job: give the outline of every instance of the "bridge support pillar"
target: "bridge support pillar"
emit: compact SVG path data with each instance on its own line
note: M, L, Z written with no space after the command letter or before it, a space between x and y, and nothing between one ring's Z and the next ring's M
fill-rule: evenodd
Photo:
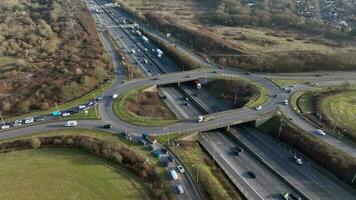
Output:
M226 128L226 131L229 131L230 130L230 126L229 124Z

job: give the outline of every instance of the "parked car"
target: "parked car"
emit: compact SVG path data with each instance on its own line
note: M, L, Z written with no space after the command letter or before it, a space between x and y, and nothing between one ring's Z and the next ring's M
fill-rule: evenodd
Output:
M77 108L82 109L83 109L87 106L84 105L81 105Z
M259 111L260 110L262 109L262 106L257 106L255 109Z
M115 99L119 96L117 94L113 94L112 97L114 99Z
M25 124L29 124L34 122L34 118L32 117L27 117L29 118L25 118Z
M11 127L10 126L5 124L2 126L1 125L1 130L7 129Z
M33 120L36 122L40 122L45 120L45 117L37 117Z
M177 168L180 173L184 173L185 171L182 165L178 165Z
M168 158L169 161L172 162L175 160L173 156L171 155L169 155Z
M63 118L64 117L69 116L72 114L68 112L64 113L62 113Z
M179 194L183 194L184 193L184 189L183 189L182 185L177 185L176 187L178 195Z

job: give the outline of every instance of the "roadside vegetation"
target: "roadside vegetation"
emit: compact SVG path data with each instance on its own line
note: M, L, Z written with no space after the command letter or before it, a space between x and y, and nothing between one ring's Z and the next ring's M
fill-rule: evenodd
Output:
M139 88L133 90L127 91L118 97L113 106L114 111L117 116L121 119L129 123L142 126L162 126L177 123L177 119L173 112L167 107L156 91L148 91L147 88Z
M265 1L256 1L252 2L230 0L202 1L191 0L187 1L179 0L148 0L122 1L116 0L130 13L148 23L165 34L170 33L179 43L183 43L188 48L193 49L206 58L212 59L220 65L240 68L248 70L275 72L290 72L324 70L355 70L356 66L355 31L356 26L352 17L344 16L349 23L349 27L331 25L320 20L315 20L316 10L304 10L314 8L314 2L307 0L307 4L286 0L279 0L272 3ZM342 12L351 14L355 11L349 1L339 0L338 7L342 8ZM305 15L306 11L312 15ZM353 27L352 31L348 28Z
M196 140L187 140L184 139L175 141L175 143L180 145L170 145L169 147L172 151L183 163L185 167L189 172L194 180L199 186L202 190L205 198L213 200L230 199L239 200L244 198L231 182L221 169L213 161L206 153L199 144Z
M337 138L344 139L349 139L356 143L356 125L354 122L354 117L356 112L354 108L354 102L356 90L355 86L353 86L345 82L343 85L335 87L326 88L311 90L303 93L299 93L296 101L297 107L303 116L315 123L319 126L323 128L327 133L332 135Z
M235 108L239 108L246 107L253 108L260 105L264 104L268 99L268 93L267 89L260 85L252 81L246 79L238 78L220 78L218 79L214 79L208 82L205 87L206 87L208 92L215 96L219 99L227 103L230 107Z
M83 151L63 148L43 148L45 149L19 151L10 153L0 154L1 161L0 166L2 172L0 175L0 199L34 200L37 199L78 199L95 200L118 199L138 200L145 199L152 199L152 195L148 195L150 192L143 182L133 173L124 167L110 162L92 155Z
M104 159L113 166L120 166L116 169L124 168L131 172L126 175L136 181L140 181L143 185L140 191L145 197L153 199L171 199L171 189L167 183L168 179L166 170L160 165L159 160L151 155L149 151L145 151L144 147L125 139L126 138L106 132L82 129L72 129L68 130L59 130L34 134L29 136L14 138L0 143L1 156L11 156L11 153L5 153L21 150L41 149L50 148L56 148L60 147L64 149L69 148L69 151L78 151L85 152L96 155L95 159ZM35 174L38 168L32 168ZM79 166L84 168L88 165L81 165ZM121 188L115 188L117 193ZM146 158L150 158L147 162Z
M356 165L356 159L350 156L328 144L324 142L318 138L298 128L293 126L283 119L277 117L273 117L259 127L260 130L271 135L276 138L278 138L283 142L297 150L302 153L310 159L334 175L353 187L356 188L356 184L354 181L352 184L352 179L355 173Z
M16 1L3 1L0 6L0 95L0 112L7 117L24 114L39 110L46 110L54 106L55 102L61 104L82 96L97 87L101 83L106 81L110 72L107 56L97 35L94 22L84 3L80 1L68 0L39 1L20 0Z
M268 79L276 85L281 88L286 87L297 84L306 82L302 80L288 79Z

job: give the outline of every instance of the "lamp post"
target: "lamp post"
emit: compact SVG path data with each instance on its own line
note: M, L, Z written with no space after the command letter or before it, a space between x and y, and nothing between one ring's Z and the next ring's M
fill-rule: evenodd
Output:
M198 181L199 175L199 171L198 164L193 164L192 167L196 167L196 179L197 183L199 183L199 179Z

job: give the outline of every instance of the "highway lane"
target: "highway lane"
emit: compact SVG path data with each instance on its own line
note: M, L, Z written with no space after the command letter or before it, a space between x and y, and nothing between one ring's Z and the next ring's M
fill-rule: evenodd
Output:
M219 165L221 164L223 169L227 169L227 173L232 180L239 180L240 177L244 180L237 181L241 184L245 183L243 189L248 190L251 195L249 199L280 199L280 193L285 192L292 193L292 190L255 159L255 158L245 151L239 154L238 156L231 150L237 146L235 141L230 138L226 137L223 133L219 132L208 132L200 134L199 139L201 143L208 151L211 156L216 160ZM252 171L256 174L256 178L251 178L247 173L248 171Z
M324 171L320 171L319 167L305 159L302 165L298 165L295 161L293 157L296 154L299 158L303 157L300 153L289 150L285 148L273 138L260 132L255 128L243 125L244 126L239 126L230 128L230 131L233 136L237 138L251 149L257 154L262 157L264 161L274 168L277 172L282 174L287 180L311 199L348 199L352 199L356 196L355 190L350 187L335 177L326 176Z

